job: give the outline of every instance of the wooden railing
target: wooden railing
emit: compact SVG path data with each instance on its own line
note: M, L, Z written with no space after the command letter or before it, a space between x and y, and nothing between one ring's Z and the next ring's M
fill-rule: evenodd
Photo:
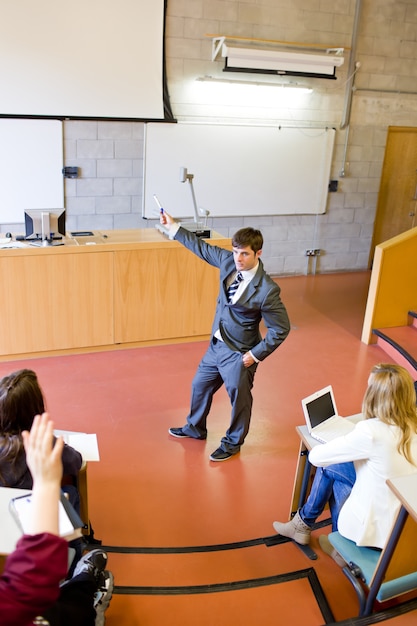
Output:
M385 328L408 325L408 311L417 309L417 227L416 227L376 246L365 314L361 340L367 344L375 343L376 337L372 331L376 328Z

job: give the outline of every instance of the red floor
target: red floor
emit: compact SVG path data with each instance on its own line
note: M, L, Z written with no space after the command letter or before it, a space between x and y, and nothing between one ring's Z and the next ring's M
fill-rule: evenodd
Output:
M241 453L225 463L209 463L208 455L216 448L229 423L229 402L224 389L217 392L209 420L208 441L176 440L167 435L168 427L183 425L187 412L191 379L207 344L202 342L0 363L0 376L20 367L31 367L37 371L57 428L98 433L101 462L88 464L90 517L97 537L106 545L149 548L170 548L213 545L247 541L274 535L272 521L287 519L299 442L294 427L302 422L300 398L328 384L333 385L340 414L358 413L370 368L374 363L391 360L379 347L362 344L360 339L370 274L366 272L331 275L288 277L278 279L293 327L287 341L258 368L254 389L254 407L251 429ZM225 626L232 622L241 626L269 625L318 626L325 621L307 578L231 590L227 583L264 578L314 568L335 618L339 621L357 615L356 594L336 564L319 550L318 537L321 531L313 532L313 544L319 559L309 560L295 545L287 543L268 547L262 544L234 549L184 553L110 554L109 561L117 587L141 586L139 595L114 594L107 616L107 626ZM415 612L389 621L396 626L412 625L417 617ZM190 593L176 587L204 586L205 593ZM226 582L226 591L209 586Z

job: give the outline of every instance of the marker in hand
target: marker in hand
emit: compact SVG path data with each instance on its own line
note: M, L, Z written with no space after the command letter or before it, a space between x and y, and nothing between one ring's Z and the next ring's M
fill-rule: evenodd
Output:
M164 213L164 210L162 206L159 201L158 197L155 195L154 194L154 199L159 209L161 215L165 214Z
M159 201L159 200L156 195L154 195L154 199L156 203L158 206L160 214L160 223L165 226L169 223L167 219L166 215L162 206Z

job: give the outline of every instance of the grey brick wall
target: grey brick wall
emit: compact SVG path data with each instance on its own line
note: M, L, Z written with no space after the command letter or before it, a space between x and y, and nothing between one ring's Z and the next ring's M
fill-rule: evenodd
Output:
M307 248L320 248L325 252L316 260L318 272L367 269L388 125L414 126L417 120L417 3L413 0L364 0L359 4L354 0L267 0L249 1L171 0L168 4L167 45L167 66L172 107L177 119L201 121L233 121L312 126L322 124L334 126L337 131L331 178L338 180L338 192L329 194L326 214L317 216L276 216L239 220L212 220L216 229L228 235L243 224L256 223L263 229L265 237L264 261L268 270L275 274L297 274L312 270L311 263L304 255ZM352 42L355 11L357 6L361 7L355 60L361 64L356 73L349 127L342 128L348 73L349 51L345 50L345 63L337 72L337 81L303 78L298 81L314 88L314 93L300 106L278 106L265 102L259 109L244 102L234 107L226 102L209 107L191 87L196 78L203 75L222 77L223 60L211 62L212 40L206 34L321 44L349 49Z
M65 179L65 193L67 216L67 229L72 230L134 228L143 227L141 216L141 207L143 168L143 144L144 128L142 123L136 122L92 121L70 121L64 121L64 165L79 167L79 179Z

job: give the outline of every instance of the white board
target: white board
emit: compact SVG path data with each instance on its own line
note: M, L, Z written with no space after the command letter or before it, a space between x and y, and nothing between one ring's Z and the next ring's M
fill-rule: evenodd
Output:
M335 133L331 128L318 129L183 123L173 124L148 123L145 127L143 218L153 218L157 217L157 208L153 196L157 195L164 208L175 217L194 217L194 209L189 181L180 183L180 170L183 166L193 176L192 183L198 208L210 212L211 217L291 214L316 214L325 213Z
M24 222L24 210L28 208L39 208L50 209L64 207L64 186L62 170L63 166L63 145L62 122L55 120L27 119L12 119L0 118L0 224L15 224Z

